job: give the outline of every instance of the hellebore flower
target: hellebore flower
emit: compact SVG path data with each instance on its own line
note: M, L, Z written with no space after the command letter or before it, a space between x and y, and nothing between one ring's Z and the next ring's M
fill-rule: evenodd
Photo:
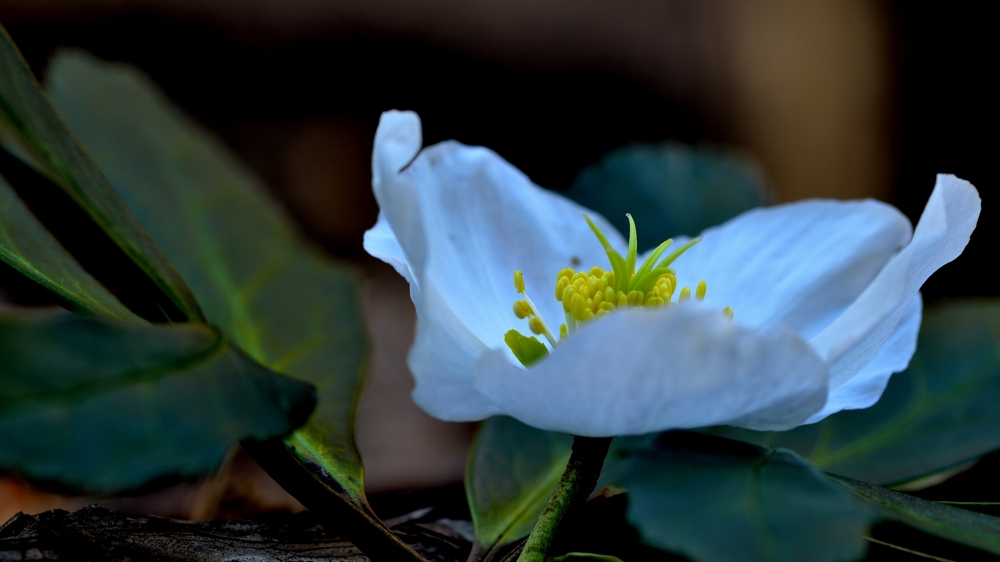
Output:
M415 113L391 111L382 116L373 148L373 190L381 208L377 224L365 234L365 250L391 265L408 280L418 316L416 340L408 357L416 381L413 400L431 415L444 420L469 421L504 413L538 428L596 437L725 424L761 430L783 430L822 419L840 410L869 407L877 401L892 374L905 369L915 349L921 314L920 287L936 269L958 257L968 242L980 214L980 197L971 183L941 174L916 229L897 209L876 201L812 200L752 210L706 232L669 265L635 255L634 229L629 243L602 217L556 194L541 189L491 150L446 142L421 150L421 124ZM530 329L550 343L510 332ZM678 238L670 249L687 246L691 240ZM595 292L602 292L604 309L594 303Z

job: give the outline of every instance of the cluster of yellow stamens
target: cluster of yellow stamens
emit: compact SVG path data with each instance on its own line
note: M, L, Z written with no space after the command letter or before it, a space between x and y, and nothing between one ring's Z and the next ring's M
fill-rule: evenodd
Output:
M558 272L555 293L557 301L563 302L563 310L577 322L584 322L592 318L601 316L621 307L632 306L657 307L670 305L677 286L676 274L671 270L659 275L649 290L644 292L638 289L627 291L616 288L614 272L595 266L586 273L567 268ZM696 288L695 296L698 301L703 300L707 289L705 282L701 280ZM678 303L690 299L691 291L689 287L684 287L678 297Z
M605 315L620 307L663 307L675 304L673 300L678 284L677 277L670 264L701 239L693 240L659 261L672 240L667 240L655 249L636 270L637 241L634 221L628 216L630 227L629 246L625 258L619 254L589 217L585 217L592 230L604 247L613 270L605 270L596 266L585 272L578 272L569 267L559 271L556 277L555 297L563 306L566 322L559 327L560 339L576 330L580 324ZM526 294L523 277L520 271L516 271L514 278L515 289L525 298L514 303L513 310L518 319L528 319L531 333L544 336L554 348L557 340L542 318L537 308ZM540 342L533 343L524 340L531 340L511 330L504 339L522 362L526 364L527 355L533 360L546 350ZM703 301L708 287L703 279L696 286L694 293L696 300ZM690 300L692 291L690 287L682 287L679 292L676 303ZM722 314L732 321L733 311L727 306Z

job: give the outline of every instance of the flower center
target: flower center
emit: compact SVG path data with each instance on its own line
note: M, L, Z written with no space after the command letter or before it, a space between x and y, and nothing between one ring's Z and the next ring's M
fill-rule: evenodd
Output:
M607 253L612 269L607 271L596 266L583 273L565 267L556 276L555 297L563 306L565 321L559 328L559 340L576 331L582 324L605 315L620 307L637 307L656 308L670 306L690 300L692 291L690 287L681 287L676 303L672 300L677 288L677 277L670 265L701 239L694 239L661 259L673 240L666 240L650 253L636 271L637 241L635 224L631 215L627 215L630 227L628 248L625 258L619 254L592 220L585 215L587 222ZM559 342L526 292L523 276L520 271L515 271L514 282L517 292L525 298L514 302L513 309L518 319L528 319L531 333L545 337L553 349ZM505 342L521 363L527 366L548 354L548 348L536 338L524 336L515 329L505 333ZM707 290L706 282L702 279L696 286L694 294L697 301L703 301ZM732 321L734 314L730 307L725 307L722 314Z

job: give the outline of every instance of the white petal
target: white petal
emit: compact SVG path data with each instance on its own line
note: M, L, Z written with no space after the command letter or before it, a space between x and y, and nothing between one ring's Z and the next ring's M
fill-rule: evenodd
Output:
M366 234L365 247L373 255L393 265L409 281L418 317L417 338L408 361L417 383L413 398L428 412L444 420L480 419L496 413L494 406L475 391L472 380L474 363L490 348L507 350L502 338L511 327L526 330L526 321L517 319L511 307L520 298L513 286L514 269L522 270L529 293L555 331L564 318L560 304L554 299L555 276L561 268L606 265L607 257L583 218L587 210L564 198L535 186L519 171L490 150L448 142L424 149L414 159L420 143L420 118L409 112L386 112L380 122L373 153L373 189L380 206L380 221ZM603 218L591 213L593 219L620 249L626 245L619 234Z
M558 195L535 186L518 170L490 150L447 141L424 150L402 175L420 188L420 204L428 250L428 261L424 274L433 281L456 316L477 338L490 348L505 347L503 336L510 328L526 328L526 322L516 318L511 307L520 298L513 285L514 270L522 270L528 293L555 332L565 316L554 294L556 274L564 267L588 268L595 264L610 267L603 249L583 218L588 210ZM625 245L619 234L602 218L595 215L594 219L617 244ZM408 239L393 226L404 248Z
M372 157L372 181L373 191L380 207L379 218L375 226L365 234L365 248L375 256L389 263L404 275L411 284L411 293L426 259L426 240L419 211L418 188L398 173L416 156L421 147L421 124L418 116L411 112L389 111L382 114L375 138ZM400 245L397 233L401 234L406 243ZM402 267L401 260L407 265Z
M871 284L849 308L832 324L810 342L831 367L830 389L836 389L847 383L871 361L890 337L925 281L937 269L956 258L966 246L980 214L981 202L977 190L969 183L950 175L938 175L936 185L918 224L911 243L889 261ZM844 408L857 407L846 403Z
M383 213L380 211L376 224L364 234L363 247L371 255L380 259L391 266L410 283L411 288L415 288L415 277L409 266L404 252Z
M447 421L475 421L500 413L494 404L474 389L472 367L489 349L470 332L454 314L433 283L425 282L418 306L420 313L417 325L415 342L408 355L408 364L416 382L412 395L415 403L432 416Z
M805 423L814 423L822 420L830 415L845 409L858 409L870 407L878 401L885 389L891 376L906 369L916 349L922 313L922 299L918 293L890 337L875 356L859 373L837 388L831 389L823 409L810 417Z
M718 310L691 304L665 309L627 309L588 324L558 346L551 355L526 370L510 364L501 352L491 352L476 366L476 387L504 412L534 427L588 436L605 436L644 433L674 428L688 428L727 423L764 411L763 424L749 423L755 429L787 429L801 423L824 404L827 386L826 366L805 341L787 330L764 335L725 320Z
M738 323L765 331L780 327L794 330L807 339L814 336L831 323L861 294L891 257L911 239L910 222L895 208L872 200L860 201L811 200L750 211L703 233L701 242L675 262L680 284L694 286L702 278L708 283L707 301L732 308Z

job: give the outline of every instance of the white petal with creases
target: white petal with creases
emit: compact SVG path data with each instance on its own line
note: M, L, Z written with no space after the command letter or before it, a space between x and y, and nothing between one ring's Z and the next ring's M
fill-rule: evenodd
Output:
M781 423L756 429L786 429L799 424L824 404L827 386L826 367L804 340L787 330L764 335L725 320L718 310L690 303L664 310L631 309L620 311L588 324L558 346L550 356L526 370L510 363L504 354L493 350L476 366L476 387L503 411L534 427L588 436L605 436L643 433L674 428L690 428L724 423L764 410L783 409L781 415L773 414L767 419Z
M916 229L911 243L889 261L876 278L850 307L833 323L810 342L831 367L831 389L836 389L844 385L865 368L889 339L923 284L932 273L961 254L968 242L978 220L981 204L978 192L970 183L950 175L938 175L937 182Z
M912 230L909 221L896 208L874 201L812 200L749 211L718 227L705 231L700 242L675 262L679 283L693 287L702 278L708 283L707 302L733 308L737 323L766 331L778 328L793 329L808 339L829 325L862 293L892 256L909 242Z

